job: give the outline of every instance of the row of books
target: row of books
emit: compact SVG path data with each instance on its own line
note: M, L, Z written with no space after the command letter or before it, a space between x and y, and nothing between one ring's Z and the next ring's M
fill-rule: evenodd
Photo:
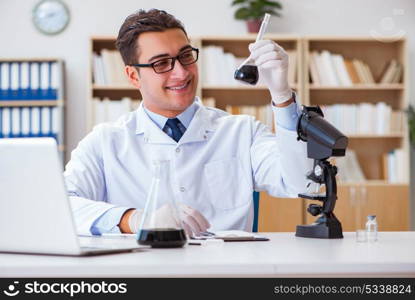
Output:
M345 134L371 134L378 135L402 132L403 116L403 112L399 111L393 111L390 106L383 102L379 102L375 104L368 103L352 104L340 104L321 106L326 120L338 129Z
M92 116L94 125L106 122L113 122L117 120L121 116L137 108L140 103L140 100L133 100L130 98L126 97L118 100L111 100L107 98L102 99L96 98L92 99L92 112L93 110Z
M60 129L61 121L58 107L0 107L0 138L21 137L43 137L47 136L56 138Z
M383 74L380 80L380 83L384 84L391 83L400 83L403 72L403 68L402 64L401 64L394 59L393 58L386 66L382 74Z
M389 62L379 80L375 80L374 76L369 66L361 60L357 59L347 59L342 56L343 55L331 53L326 50L320 52L316 51L310 52L309 69L312 82L314 85L341 86L352 86L355 84L375 84L376 82L383 83L399 83L401 80L403 69L402 65L395 60Z
M384 154L382 164L383 178L390 183L401 183L408 182L409 178L408 177L409 172L408 168L409 164L405 151L402 149L396 149ZM332 158L331 161L338 167L337 179L341 182L363 182L367 179L359 163L356 153L351 149L347 149L345 157L340 157Z
M400 183L409 181L408 175L409 171L408 169L410 164L409 163L405 151L402 149L395 149L383 155L383 170L384 174L383 175L386 180L391 183Z
M222 86L239 86L244 84L234 79L235 70L244 62L246 58L240 58L231 53L225 52L223 48L219 46L207 46L202 48L201 55L201 63L202 83L203 85ZM289 62L288 79L290 84L294 84L296 81L297 55L296 51L292 50L288 50L287 53L289 56ZM260 77L257 85L260 86L264 85Z
M249 115L253 116L262 123L266 125L270 128L272 129L273 127L273 112L271 106L271 105L254 106L252 105L241 105L235 106L227 105L226 107L226 111L231 114L237 115L242 114Z
M0 62L0 100L54 100L58 99L58 88L60 84L61 72L59 63L55 61L43 62L31 61L33 62L22 61L24 62L15 61L17 62Z
M366 180L365 176L360 165L355 152L351 149L347 149L345 157L340 157L332 158L331 161L336 165L338 169L337 178L340 182L362 182Z
M92 68L93 72L93 80L96 85L105 86L129 86L130 84L124 72L124 64L121 56L119 51L104 49L99 53L93 53L93 64Z

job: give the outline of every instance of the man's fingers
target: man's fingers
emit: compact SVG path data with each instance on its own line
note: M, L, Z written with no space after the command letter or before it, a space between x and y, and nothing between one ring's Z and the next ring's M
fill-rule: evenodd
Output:
M193 232L197 235L201 232L203 231L203 230L196 220L192 217L194 216L186 215L183 220L184 223L188 224Z
M189 237L193 237L193 233L189 225L183 222L182 221L182 225L184 230Z
M274 44L274 42L270 40L262 40L249 44L249 46L248 47L251 52L262 47L266 45L273 44Z
M255 61L255 65L259 67L260 66L265 63L269 61L278 60L282 60L283 58L282 56L275 52L269 52L267 53L262 55L258 57Z
M251 53L250 57L255 60L259 57L267 53L272 52L270 53L277 52L274 45L272 44L268 44L258 49L251 51Z
M277 69L275 70L280 71L278 70L281 66L282 62L279 60L272 60L265 62L259 66L259 68L264 69Z
M192 216L199 225L199 226L202 230L203 231L210 227L210 224L204 216L198 211L186 205L182 205L182 209L185 214L188 215Z

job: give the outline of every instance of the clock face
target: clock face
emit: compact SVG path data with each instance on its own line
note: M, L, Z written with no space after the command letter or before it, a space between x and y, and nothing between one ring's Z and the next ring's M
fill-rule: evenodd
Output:
M69 22L69 11L65 4L58 0L44 0L37 4L33 11L33 21L37 29L43 33L53 35L61 32L65 29Z

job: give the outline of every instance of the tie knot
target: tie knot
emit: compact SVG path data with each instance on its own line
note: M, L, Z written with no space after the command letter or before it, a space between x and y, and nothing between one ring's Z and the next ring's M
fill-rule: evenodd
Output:
M171 118L169 118L166 123L170 128L177 127L179 127L177 126L181 123L179 119L177 118L169 119Z

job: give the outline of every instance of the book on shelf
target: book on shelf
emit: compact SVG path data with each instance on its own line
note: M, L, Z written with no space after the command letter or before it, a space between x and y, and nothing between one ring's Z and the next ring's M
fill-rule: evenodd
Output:
M137 109L140 103L140 100L133 100L130 98L126 97L119 100L110 100L107 98L101 99L95 97L92 101L92 108L93 124L95 125L106 122L113 122L123 115Z
M207 107L211 107L215 108L216 106L216 99L212 97L206 97L201 99L203 105Z
M384 84L393 83L400 83L403 72L403 66L394 59L393 58L386 66L382 74L379 82Z
M339 181L344 183L351 182L365 182L366 178L359 163L356 153L351 149L347 149L346 153L344 157L339 157L331 158L331 161L335 164L338 169L337 177Z
M308 67L311 80L314 85L319 86L342 86L349 87L355 84L375 84L376 82L373 74L369 66L361 60L357 59L348 59L339 54L332 53L327 50L320 51L322 52L315 51L309 52L309 65ZM400 77L394 73L393 77L394 81L387 82L379 81L381 83L399 83Z
M102 49L100 53L93 53L93 62L92 66L93 74L93 81L96 85L103 86L131 86L124 72L124 64L121 56L119 51L114 50Z
M396 149L384 154L382 159L383 165L383 176L388 182L393 183L405 183L409 181L408 175L410 170L408 168L409 164L408 157L403 149Z
M60 131L61 131L60 127L61 121L58 107L0 107L0 137L3 138L30 137L52 137L57 138Z
M62 76L62 71L59 62L55 61L0 61L0 101L37 100L57 100L60 96L58 93L58 89Z
M270 128L273 129L274 125L273 124L273 112L271 106L272 105L253 106L255 105L237 105L239 106L226 105L226 111L231 114L237 115L241 114L248 115L255 117L257 120L266 125Z
M325 105L321 106L325 119L338 129L345 134L364 134L381 135L402 133L402 125L403 111L393 111L391 107L382 101L375 104L370 103L350 104L343 104Z
M208 86L247 86L246 84L234 79L234 71L245 61L246 57L237 57L231 53L225 52L223 48L219 46L206 46L202 48L201 55L201 66L202 84ZM286 50L289 57L289 62L288 79L290 84L295 84L296 80L297 58L297 52L294 50ZM264 84L260 77L257 86L264 86Z

